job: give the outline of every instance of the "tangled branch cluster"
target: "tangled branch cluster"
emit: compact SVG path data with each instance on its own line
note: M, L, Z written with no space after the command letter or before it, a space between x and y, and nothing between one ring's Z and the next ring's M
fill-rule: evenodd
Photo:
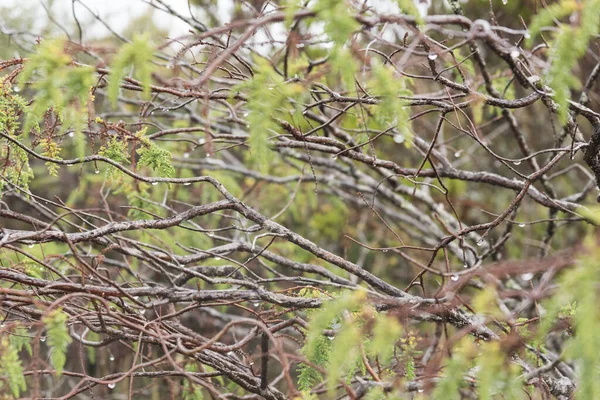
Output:
M557 272L572 265L581 251L578 241L589 220L582 204L593 195L599 174L600 116L594 87L600 64L579 66L586 75L578 94L559 105L554 88L542 80L554 61L546 41L527 47L528 30L486 21L465 17L457 1L447 14L427 16L379 12L364 5L330 1L332 9L269 6L214 28L172 10L166 1L153 1L155 8L190 26L190 34L153 47L151 83L126 71L116 94L116 108L109 105L111 78L115 73L106 49L74 39L62 45L71 69L93 67L95 79L88 104L74 103L85 121L80 132L66 124L60 110L47 108L29 132L22 130L28 108L15 111L19 126L1 125L3 183L0 213L0 293L1 331L8 333L22 325L34 344L32 356L22 359L30 397L67 399L90 393L108 395L116 386L126 393L177 393L183 380L214 398L279 399L299 397L298 367L302 362L327 377L327 366L319 365L300 351L310 330L310 315L341 292L363 289L375 311L394 317L417 339L409 364L399 344L387 366L361 351L366 372L357 371L335 384L344 398L361 398L372 388L432 393L454 346L464 336L500 343L510 364L517 364L527 387L567 399L577 387L574 366L561 360L562 336L554 331L550 336L555 346L533 347L517 334L517 328L540 319L539 301L551 295ZM69 385L53 388L50 376L57 371L45 359L46 318L57 308L65 312L70 340L63 377ZM2 61L4 105L22 96L30 109L43 97L43 76L31 76L18 95L15 88L30 59L22 58ZM497 295L498 314L486 315L470 301L490 287ZM25 172L13 157L30 162L35 177L25 186L18 177ZM344 45L335 44L335 30L344 23L353 23ZM390 89L405 88L405 92L387 95L375 76L382 67ZM462 394L473 399L477 379L466 375ZM316 383L307 393L325 394L325 385ZM345 54L355 63L347 80ZM77 154L77 137L83 138L84 154ZM322 334L336 337L336 324ZM382 115L390 104L392 115L387 121ZM331 15L344 6L344 19ZM99 361L91 365L89 348ZM119 145L125 157L115 156Z

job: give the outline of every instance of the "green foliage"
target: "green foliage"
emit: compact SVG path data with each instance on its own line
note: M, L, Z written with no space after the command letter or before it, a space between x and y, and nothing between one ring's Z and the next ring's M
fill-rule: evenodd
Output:
M377 63L373 63L373 78L371 84L371 89L374 94L380 97L381 103L375 107L374 114L375 119L386 128L390 125L394 125L405 139L404 143L406 147L410 147L412 143L412 136L411 125L409 120L410 116L409 108L397 96L411 96L414 94L407 88L408 78L395 76L391 68L387 66Z
M51 158L55 160L62 160L60 153L61 149L57 143L50 139L41 139L40 144L43 150L41 154L43 156ZM52 161L45 162L45 164L48 169L49 174L52 176L58 176L59 165Z
M127 74L126 68L131 66L135 71L135 76L142 82L143 94L148 99L151 89L151 75L155 68L151 61L152 61L154 49L147 35L135 35L132 42L122 46L122 47L111 63L111 73L108 79L107 88L108 97L113 107L116 107L119 93L119 88L122 80Z
M162 177L173 177L175 173L175 169L171 162L172 156L169 151L160 147L145 137L146 127L140 131L136 133L136 137L141 140L142 146L137 151L138 155L140 155L139 164L141 166L149 166L153 171L158 173Z
M597 267L597 260L600 255L600 250L595 244L587 247L591 251L579 261L576 269L570 271L561 277L561 282L554 296L543 305L547 311L543 318L537 335L542 340L558 318L569 318L574 329L574 333L567 343L564 353L566 360L577 360L578 385L575 399L586 399L597 398L600 393L600 354L597 350L600 345L600 337L596 334L600 329L600 312L598 308L600 297L598 290L598 284L600 280L600 272Z
M341 378L345 376L344 380L348 381L351 379L357 363L361 362L360 347L363 338L356 319L351 314L342 319L342 326L333 341L329 362L327 386L329 392L333 393L336 386Z
M343 45L354 31L358 30L360 26L348 9L349 6L349 2L342 0L318 0L315 4L314 9L325 23L325 32L336 45Z
M47 343L50 349L50 358L58 376L62 375L63 370L66 360L66 353L68 345L71 343L72 339L69 335L67 325L68 315L60 309L55 309L50 312L43 320L46 329L47 339Z
M548 84L555 90L554 99L559 106L558 111L560 123L566 124L568 116L568 100L570 96L570 89L579 87L581 82L572 74L572 70L576 63L586 52L590 39L600 32L600 0L588 0L577 2L570 0L562 0L558 3L554 4L538 14L532 22L531 31L533 35L538 34L543 26L550 24L556 18L560 18L578 11L579 21L578 26L561 25L559 32L551 48L550 57L552 63L548 75Z
M537 13L528 28L530 35L529 44L530 46L534 37L541 33L542 28L551 25L555 20L559 20L564 17L569 15L577 10L579 6L578 2L574 0L562 0L558 2L547 6Z
M374 326L372 330L372 338L369 343L368 350L369 355L379 357L379 361L384 365L389 362L394 352L395 343L402 334L403 330L398 321L382 314L376 314Z
M22 326L18 326L10 336L10 346L14 347L20 353L24 348L31 357L32 351L30 333L26 328Z
M306 354L304 349L303 352L304 354L310 362L320 367L326 368L329 362L332 344L330 338L320 335L315 340L315 351L311 354ZM299 370L298 385L300 390L310 390L314 385L323 381L323 376L319 371L305 363L301 363L298 368Z
M403 358L405 362L406 376L407 380L414 380L416 377L415 356L420 353L416 349L416 338L413 332L409 331L406 337L401 339L401 347L403 354Z
M365 303L366 295L365 291L358 291L351 293L346 293L329 302L311 315L310 323L302 353L314 364L327 369L327 389L331 394L341 379L349 382L357 371L365 372L361 351L364 349L366 355L377 358L381 361L389 361L394 351L395 346L402 332L402 328L396 320L383 314L376 313L374 309ZM323 379L321 373L307 365L300 365L299 386L303 391L312 387ZM336 329L336 337L327 337L322 334L325 329Z
M518 365L506 365L506 356L500 348L500 342L482 343L483 351L477 360L477 383L478 399L485 400L490 400L496 398L501 395L511 399L521 399L526 396L521 389L523 386L517 377L519 373Z
M353 56L344 45L350 38L352 34L360 28L360 24L355 19L352 14L348 9L350 5L349 2L342 0L320 0L314 3L314 11L316 11L320 19L324 24L324 30L327 35L332 41L334 45L329 54L329 61L334 76L339 74L347 90L354 90L354 76L356 69L356 62Z
M39 76L39 80L35 81L31 86L35 91L34 103L28 108L23 131L27 132L32 128L37 129L37 125L48 110L54 110L64 125L74 127L77 138L82 142L81 131L83 124L86 120L86 107L90 97L90 88L95 84L95 71L93 67L75 65L71 57L65 50L65 42L59 39L43 40L37 51L28 59L22 72L19 77L19 83L23 86L35 76ZM83 145L76 146L81 150Z
M419 25L423 24L424 22L421 15L415 5L414 1L412 0L396 0L397 3L400 8L401 12L414 17Z
M345 204L338 198L331 196L328 201L323 203L321 207L308 210L310 212L319 214L319 218L310 219L310 228L318 233L322 237L334 240L339 240L343 228L348 216L348 210ZM308 208L307 203L299 203L299 208Z
M0 341L0 376L5 377L6 381L0 381L0 389L2 389L6 383L8 384L8 388L14 397L19 397L21 392L26 391L26 383L17 347L11 344L10 340L5 335Z
M98 152L99 155L106 157L120 164L124 164L129 163L128 146L126 141L120 140L115 136L112 136L107 142L107 143L100 148ZM110 178L114 177L116 172L118 171L113 165L109 165L106 172L107 177Z
M451 358L449 358L442 372L441 379L437 384L432 394L432 399L439 400L459 400L462 398L460 394L460 389L464 384L463 376L467 371L471 363L471 359L476 351L475 344L470 337L465 337L457 345L453 347L453 353Z
M18 139L21 133L19 129L20 125L19 118L20 114L27 109L26 101L20 96L15 94L10 83L3 78L0 78L0 130L9 136ZM3 176L10 182L28 191L29 182L34 178L27 154L23 149L7 141L5 144L0 147L0 159L6 160L2 172ZM4 180L0 180L0 191L4 185Z
M274 152L269 148L268 139L279 128L273 119L279 114L278 110L287 102L287 98L303 92L298 84L284 84L282 79L265 60L257 59L257 67L253 78L237 86L236 90L245 91L248 98L247 106L249 112L247 118L249 126L249 135L248 143L251 151L247 155L247 161L253 166L257 166L263 173L268 172L274 159Z

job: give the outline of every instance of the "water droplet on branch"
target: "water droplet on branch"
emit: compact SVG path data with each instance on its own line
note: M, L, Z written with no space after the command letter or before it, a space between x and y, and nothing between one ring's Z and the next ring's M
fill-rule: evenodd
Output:
M526 280L524 281L528 281L531 280L534 276L534 274L532 273L526 273L521 275L521 279Z

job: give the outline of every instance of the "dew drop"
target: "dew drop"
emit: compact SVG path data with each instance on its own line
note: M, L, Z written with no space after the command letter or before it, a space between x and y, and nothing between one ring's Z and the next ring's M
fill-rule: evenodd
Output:
M502 4L505 5L507 5L508 4L508 0L502 0Z
M95 174L99 174L100 172L100 170L95 170L95 172L94 170Z
M29 248L33 248L34 246L34 244L29 244L28 246Z
M522 228L526 226L526 224L524 223L520 223L518 226Z
M229 356L233 356L235 353L232 351L231 351L226 354Z
M438 57L438 55L433 53L431 54L429 54L428 57L429 60L436 60Z
M200 138L199 140L198 138L198 143L201 145L205 144L206 140L204 138Z
M219 257L215 257L215 261L218 261L222 259Z
M110 383L107 385L109 389L114 389L116 386L116 384L114 383Z
M45 342L46 341L46 337L45 336L41 336L40 339L41 342Z
M260 303L256 302L258 303L253 303L254 308L255 307L259 307Z
M521 160L517 160L512 163L517 166L521 164L522 161Z
M534 276L534 274L532 273L526 273L521 275L521 279L526 280L524 281L528 281L531 280Z
M338 157L337 156L333 156L332 158L333 160L337 160Z
M273 87L269 87L268 90L273 90L274 88Z
M394 142L399 144L404 142L405 138L404 135L399 134L395 134L393 138Z
M510 54L511 58L516 59L518 58L520 54L518 50L512 50Z
M296 43L296 48L304 48L305 46L305 44L303 43L298 43L297 45Z
M454 157L456 158L460 158L460 157L462 154L462 150L460 151L458 151L454 153Z
M158 185L158 182L153 182L150 184L154 186Z
M67 164L67 167L72 167L75 165L73 164Z
M531 37L530 33L529 32L525 32L524 34L524 38L526 39L530 39Z
M206 155L206 158L210 158L211 156L208 152Z
M466 262L463 264L463 268L465 268L465 269L469 267L467 263Z
M109 359L110 361L114 361L115 359L116 358L112 355L110 355Z
M213 232L209 232L206 234L210 237L213 237L214 235L214 233Z
M21 90L19 86L15 85L13 87L13 91L16 92L20 92L20 90Z
M3 322L1 323L0 324L0 328L3 328L7 325Z
M187 152L183 154L183 158L188 159L190 156L191 155Z
M420 388L419 390L418 388L418 393L423 393L424 391L424 390Z
M388 249L383 249L382 251L385 253L389 252L388 251Z
M328 339L332 341L334 338L333 336L327 336Z
M192 184L190 182L186 182L182 184L185 186L188 186Z
M482 240L481 238L477 243L476 242L477 246L481 246L484 242L483 238Z
M75 136L74 132L70 132L69 131L68 136L72 138L73 137Z
M451 278L452 281L457 281L459 280L459 276L457 275L452 275Z

